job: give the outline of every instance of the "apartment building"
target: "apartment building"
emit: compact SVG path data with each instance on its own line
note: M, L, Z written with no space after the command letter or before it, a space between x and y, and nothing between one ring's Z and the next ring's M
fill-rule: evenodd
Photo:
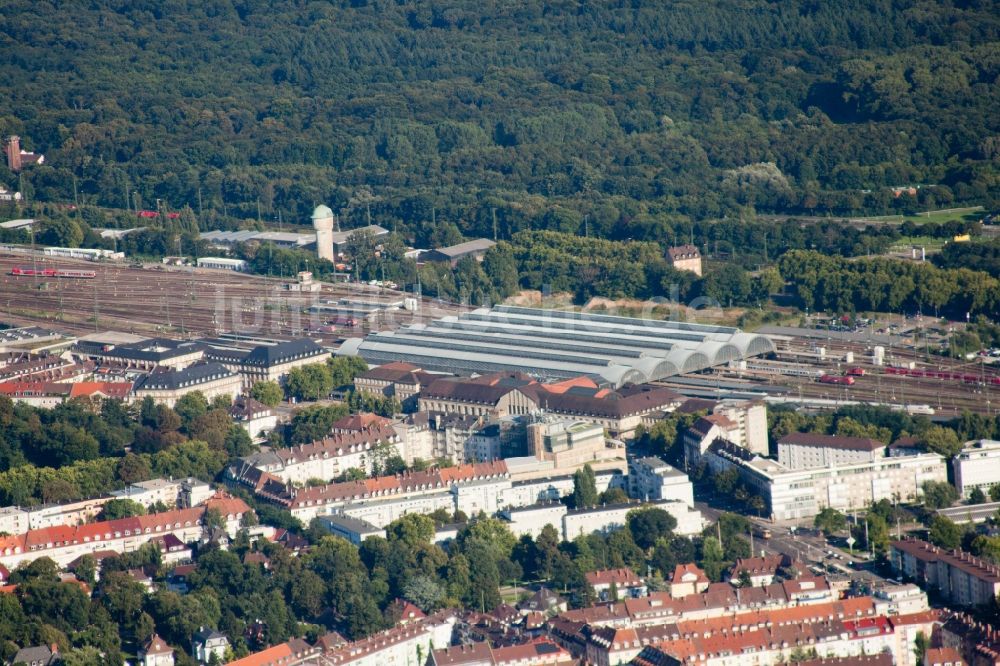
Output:
M713 443L718 440L724 440L738 447L739 425L723 414L711 414L699 418L684 432L682 439L685 455L685 463L688 469L694 469L700 465L706 452Z
M947 551L921 540L908 539L891 542L890 547L890 559L895 571L923 586L937 591L951 604L958 606L974 606L992 602L1000 593L1000 567L960 550Z
M818 660L835 660L802 663L840 664L854 666L859 663L895 664L899 666L915 666L913 647L917 633L931 634L937 618L937 613L925 613L914 616L885 617L881 616L852 619L839 617L810 620L731 627L723 631L684 635L641 648L631 663L640 666L647 666L693 662L705 666L771 666L797 660L797 655L815 653ZM887 655L870 663L870 655Z
M589 572L584 575L586 581L602 601L613 600L620 598L633 598L644 597L649 592L645 581L629 567L613 569L608 569ZM616 594L611 594L613 587Z
M11 570L22 562L29 562L40 557L49 557L61 568L83 555L92 554L99 551L130 552L159 537L171 534L186 544L202 537L205 513L210 510L218 511L223 518L226 532L233 538L239 529L243 515L252 511L241 499L218 495L201 506L189 509L181 509L104 522L46 527L11 536L0 536L0 564Z
M511 532L517 536L529 534L535 539L546 525L551 525L557 530L563 540L570 541L581 535L596 532L607 533L624 527L629 512L648 507L661 509L673 516L678 523L673 533L684 536L692 536L701 532L706 524L702 514L680 501L661 500L648 502L631 502L571 510L558 501L519 506L508 506L500 510L500 517L506 521Z
M991 487L1000 483L1000 441L983 439L978 441L968 442L952 461L955 483L962 498L968 498L974 489L979 489L988 495Z
M443 611L367 637L326 651L309 663L318 666L422 666L436 647L451 645L456 618L452 612Z
M676 519L677 523L674 533L685 537L700 533L706 525L701 513L689 507L686 503L677 501L655 501L649 502L610 504L597 507L569 510L563 518L563 539L570 542L578 536L595 532L607 534L625 526L628 514L636 509L650 507L661 509L669 513Z
M753 401L724 401L713 408L713 413L726 417L736 427L730 431L731 441L759 455L766 456L769 452L769 441L766 402L755 400Z
M641 458L631 458L628 462L628 491L630 496L637 499L660 500L672 500L684 502L689 506L694 506L693 485L686 474L657 457L650 456Z
M288 483L303 484L312 479L328 481L353 468L362 470L369 476L373 471L373 449L380 447L390 447L398 453L398 435L390 425L379 423L362 430L339 432L311 443L286 448L264 451L244 458L241 462L267 472Z

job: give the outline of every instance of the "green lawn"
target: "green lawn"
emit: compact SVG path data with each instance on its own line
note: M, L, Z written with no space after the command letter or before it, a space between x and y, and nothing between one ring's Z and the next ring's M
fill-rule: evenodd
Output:
M981 212L985 209L981 206L951 209L940 211L931 211L914 215L908 215L904 216L900 215L879 216L859 218L863 220L880 221L911 221L918 224L922 223L931 222L943 223L954 220L965 221L974 221L981 218Z

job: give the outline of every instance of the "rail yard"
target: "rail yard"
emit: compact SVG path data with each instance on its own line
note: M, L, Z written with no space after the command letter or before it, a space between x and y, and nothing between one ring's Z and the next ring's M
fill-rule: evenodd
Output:
M458 313L460 306L420 298L415 312L398 306L409 294L367 285L324 283L315 291L295 291L288 279L255 276L229 271L90 261L0 250L0 314L11 326L48 326L77 336L101 330L120 330L143 335L185 338L208 337L228 332L293 336L308 333L332 346L347 338ZM898 336L825 337L810 328L774 336L778 352L771 359L754 359L740 367L721 367L705 374L686 375L663 383L689 395L704 397L767 397L772 403L794 402L819 409L854 403L884 404L911 413L947 419L965 410L996 415L1000 401L1000 368L982 360L956 360L933 354L917 339ZM875 346L885 349L883 365L873 364ZM346 319L342 312L359 313Z
M329 341L413 322L418 316L443 316L456 311L458 307L421 298L417 313L394 306L404 298L404 293L362 285L323 283L319 291L305 292L287 289L288 279L267 278L226 271L148 265L141 267L119 263L104 263L33 255L0 253L0 313L9 324L51 326L75 335L110 329L172 337L209 336L228 331L294 335L309 331L318 333ZM314 305L342 301L365 304L371 315L352 326L330 326L322 315L305 312ZM53 271L94 273L77 279L57 276Z

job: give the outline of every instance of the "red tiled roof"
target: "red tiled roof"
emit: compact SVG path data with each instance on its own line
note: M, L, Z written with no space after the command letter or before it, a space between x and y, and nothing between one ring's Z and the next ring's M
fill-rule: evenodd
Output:
M74 398L83 396L87 397L99 394L111 398L124 399L128 397L132 389L133 384L129 382L76 382L71 385L70 398Z
M169 647L161 637L154 633L143 645L142 650L145 654L151 654L153 655L173 653L173 649Z
M991 583L1000 583L1000 568L987 561L960 550L948 551L937 547L927 542L916 539L905 539L900 541L894 541L890 544L892 548L910 555L917 559L927 562L943 561L950 566L957 568L971 575L979 580Z
M930 648L926 650L924 657L924 663L928 666L940 666L946 664L950 664L957 666L963 663L963 659L960 653L953 648L946 647L942 648Z
M407 492L422 488L442 488L452 483L468 481L480 478L494 478L508 475L506 464L503 460L489 462L460 465L443 469L435 469L418 472L410 472L394 476L377 477L358 481L335 483L296 491L289 505L295 507L307 506L313 503L322 503L353 498L362 498Z
M276 666L292 656L292 650L288 643L283 643L257 653L251 654L246 657L234 661L228 662L229 666Z
M239 515L249 511L250 507L240 499L222 495L218 495L206 502L206 506L174 510L115 520L92 523L75 526L55 526L33 530L21 535L9 537L0 537L0 553L6 548L19 547L23 550L43 549L85 542L108 540L145 533L153 534L181 526L196 525L202 518L207 509L214 509L224 516Z
M335 431L359 431L369 429L375 427L388 427L392 423L391 419L386 418L373 413L359 413L342 418L333 423L331 427Z
M702 570L693 563L677 564L670 580L674 583L682 583L684 575L694 575L694 580L690 582L706 583L710 582L703 570Z
M696 246L689 244L682 245L668 248L667 253L671 260L699 258L701 256L699 250Z
M587 581L591 586L615 584L619 586L624 585L635 585L643 583L636 573L628 567L623 568L600 570L586 573L585 577Z

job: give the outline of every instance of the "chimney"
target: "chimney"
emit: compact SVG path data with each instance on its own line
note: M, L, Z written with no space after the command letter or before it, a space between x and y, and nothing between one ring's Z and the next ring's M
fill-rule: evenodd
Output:
M8 137L6 149L8 166L11 171L16 172L20 171L22 167L20 145L20 137L16 135L12 135Z

